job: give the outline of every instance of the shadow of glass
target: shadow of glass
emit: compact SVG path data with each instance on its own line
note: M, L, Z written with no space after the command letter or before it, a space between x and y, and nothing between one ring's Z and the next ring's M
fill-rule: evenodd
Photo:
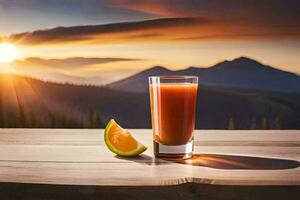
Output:
M142 155L144 154L133 157L125 157L117 156L116 154L115 158L122 160L131 161L129 162L134 162L145 165L159 165L170 164L170 162L169 161L160 159L146 155Z
M259 170L272 170L289 169L296 168L300 166L299 162L295 160L280 159L272 158L257 157L245 156L232 155L210 154L194 154L192 158L187 159L183 160L176 160L168 159L166 160L182 164L207 167L218 169L238 169Z

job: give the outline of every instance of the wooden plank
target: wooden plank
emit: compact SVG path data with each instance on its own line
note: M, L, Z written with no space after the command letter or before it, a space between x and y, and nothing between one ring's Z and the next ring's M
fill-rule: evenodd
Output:
M146 144L150 144L149 149L140 158L118 158L108 151L103 142L103 130L50 130L44 129L40 130L22 129L1 129L0 134L0 182L35 183L89 185L141 186L150 185L172 185L188 183L216 184L225 185L300 185L300 170L299 166L300 154L300 137L299 131L246 131L197 131L195 135L195 155L193 159L177 162L153 158L151 145L152 137L151 130L131 130L140 133L136 136Z
M8 144L45 145L96 145L103 144L103 134L104 130L98 129L0 129L0 144L10 145ZM285 144L299 146L300 144L300 130L257 130L195 130L195 143L203 145L226 145L233 146L234 141L236 145L255 145L260 146L269 145L284 146ZM131 132L134 133L137 138L151 143L152 135L152 131L143 129L130 129Z
M190 183L179 185L160 187L162 186L141 186L137 187L133 186L124 186L120 187L112 186L99 186L65 185L40 184L1 183L0 192L1 199L16 200L54 200L52 199L61 200L71 199L74 200L101 199L118 200L122 199L139 200L141 199L146 200L160 199L169 200L167 199L174 200L200 199L211 200L261 200L270 199L274 200L293 199L297 199L299 196L299 190L300 186L228 186L205 184L198 184Z
M0 161L24 161L61 162L129 162L133 161L149 163L157 162L167 162L160 159L155 159L152 152L152 146L149 146L149 149L138 158L123 159L119 159L103 145L91 146L93 145L85 146L78 146L46 145L0 145ZM299 158L300 147L276 147L248 146L242 148L235 146L227 146L207 147L195 146L194 150L196 154L209 154L232 155L254 156L258 156L258 151L260 157L293 159L298 160Z
M61 184L90 185L133 185L137 186L152 185L175 185L192 182L193 183L229 185L300 185L299 169L279 170L234 170L216 169L212 168L178 164L173 162L157 164L153 164L130 162L125 164L115 163L62 163L52 162L48 163L42 162L0 162L0 180L4 182Z

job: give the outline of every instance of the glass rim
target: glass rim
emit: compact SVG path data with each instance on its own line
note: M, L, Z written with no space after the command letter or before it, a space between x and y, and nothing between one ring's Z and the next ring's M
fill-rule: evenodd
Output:
M167 76L164 75L160 76L149 76L149 79L155 78L166 79L180 79L178 80L183 79L198 79L198 76L186 75L184 75L180 76L182 75L176 76Z

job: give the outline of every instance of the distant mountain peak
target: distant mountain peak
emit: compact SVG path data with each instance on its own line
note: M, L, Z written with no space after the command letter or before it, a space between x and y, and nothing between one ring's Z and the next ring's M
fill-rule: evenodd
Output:
M200 68L198 67L191 66L187 68L185 69L187 70L196 70Z
M237 58L232 60L231 62L245 63L250 64L250 63L254 64L258 64L263 65L261 63L253 59L247 57L241 56L243 57L239 57Z
M154 66L154 67L147 69L139 73L151 73L149 74L156 73L163 73L170 72L170 70L162 66Z
M161 66L155 66L151 68L149 69L151 70L169 70L165 67Z
M231 60L226 60L215 65L210 68L215 69L222 69L226 70L231 69L244 70L248 70L252 69L252 70L264 68L270 68L271 70L271 67L265 65L253 59L246 57L238 57L238 58Z
M257 62L257 61L251 58L244 56L240 56L242 57L238 57L232 60L233 61L253 61Z

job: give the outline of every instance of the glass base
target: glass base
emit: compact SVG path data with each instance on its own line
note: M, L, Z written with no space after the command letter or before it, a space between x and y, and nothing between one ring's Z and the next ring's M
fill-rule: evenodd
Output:
M166 145L153 141L154 151L154 155L159 158L172 159L186 159L192 157L194 145L194 141L192 139L191 141L185 144L181 145Z

